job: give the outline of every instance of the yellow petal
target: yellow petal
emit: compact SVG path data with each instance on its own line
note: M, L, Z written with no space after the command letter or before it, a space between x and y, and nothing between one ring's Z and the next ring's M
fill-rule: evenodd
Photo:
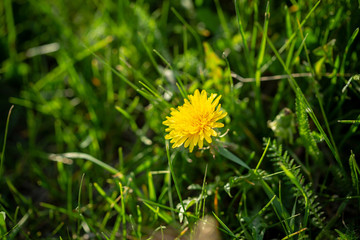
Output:
M217 108L216 107L219 103L220 99L222 96L221 95L219 96L213 101L211 105L212 105L213 109Z
M198 144L200 149L201 148L203 147L203 140L201 139L200 138Z
M184 142L187 138L187 136L184 136L180 138L175 142L176 146L176 147L180 147Z
M209 143L213 142L212 141L212 138L210 137L205 136L205 140Z
M199 140L203 141L204 137L204 133L202 129L199 134L200 139Z
M184 147L188 147L191 142L192 142L194 137L192 136L190 136L186 141L184 145Z
M211 130L211 135L216 137L218 135L216 131L212 129Z
M197 135L194 135L193 139L194 145L197 145L199 139L199 135L195 134Z
M192 152L194 148L194 144L192 140L189 147L189 151Z
M220 128L224 127L224 124L223 123L215 122L213 125L214 128Z

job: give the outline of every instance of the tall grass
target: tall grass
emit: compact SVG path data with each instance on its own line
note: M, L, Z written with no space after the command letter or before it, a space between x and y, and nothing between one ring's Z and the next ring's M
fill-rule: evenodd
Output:
M0 176L0 238L11 239L357 239L360 235L359 169L357 159L360 151L359 128L360 111L358 104L360 97L359 72L359 2L346 0L334 1L287 1L169 1L68 1L64 0L44 1L5 0L0 2L0 80L2 145ZM221 106L228 114L224 121L225 128L211 146L206 146L191 153L184 147L172 149L165 139L165 127L162 123L172 107L180 105L197 88L222 95Z

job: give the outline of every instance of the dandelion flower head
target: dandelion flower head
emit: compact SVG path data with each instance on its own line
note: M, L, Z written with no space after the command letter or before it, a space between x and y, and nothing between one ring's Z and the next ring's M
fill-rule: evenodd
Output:
M221 105L219 102L221 95L217 97L217 94L212 94L207 98L207 93L204 89L200 94L199 90L195 90L194 95L188 95L189 100L185 99L182 106L177 107L177 109L171 108L170 116L165 117L168 119L162 123L168 127L165 131L169 133L164 137L167 139L171 139L170 142L173 148L182 146L184 143L184 148L189 147L191 153L197 144L202 149L204 142L204 138L208 143L212 143L212 136L217 136L218 134L214 129L223 127L225 124L217 122L217 121L225 117L227 113L221 109Z

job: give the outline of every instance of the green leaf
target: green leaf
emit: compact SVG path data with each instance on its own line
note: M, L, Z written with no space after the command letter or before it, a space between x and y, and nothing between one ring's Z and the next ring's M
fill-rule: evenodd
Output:
M350 154L349 162L351 173L351 177L353 186L356 190L357 195L359 195L360 192L359 187L359 180L360 170L358 166L355 158L355 154L351 151L351 156Z
M156 195L155 186L153 181L153 177L151 172L149 172L147 173L148 177L148 181L149 195L150 200L155 201L156 201Z
M6 221L6 216L5 212L1 211L0 214L0 237L6 234L6 224L5 219Z
M5 155L5 151L7 138L8 129L10 116L13 108L15 106L13 105L12 105L9 110L7 119L6 124L4 138L2 151L1 156L0 163L1 161L0 166L0 178L2 177L1 174L2 176L2 171L3 163Z
M235 234L231 231L223 221L213 212L213 214L216 219L220 224L226 231L227 234L237 239L238 239Z
M221 155L226 158L250 170L250 167L242 160L226 149L222 147L220 147L217 149L220 154Z

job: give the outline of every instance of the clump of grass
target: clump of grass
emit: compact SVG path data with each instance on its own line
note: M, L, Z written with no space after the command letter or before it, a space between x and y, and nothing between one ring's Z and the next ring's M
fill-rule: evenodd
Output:
M305 1L210 1L93 1L86 4L76 1L32 1L6 0L0 2L0 46L1 110L0 129L3 129L0 176L0 239L195 239L210 238L203 229L208 229L214 239L356 239L360 235L358 211L360 207L358 177L360 173L357 161L360 149L358 134L360 110L356 104L359 100L359 3L345 0L321 2ZM228 114L223 120L224 126L216 135L220 137L191 152L183 146L172 150L165 138L165 127L162 123L174 107L179 106L197 89L222 95L222 107ZM6 118L10 105L14 105L11 118Z

